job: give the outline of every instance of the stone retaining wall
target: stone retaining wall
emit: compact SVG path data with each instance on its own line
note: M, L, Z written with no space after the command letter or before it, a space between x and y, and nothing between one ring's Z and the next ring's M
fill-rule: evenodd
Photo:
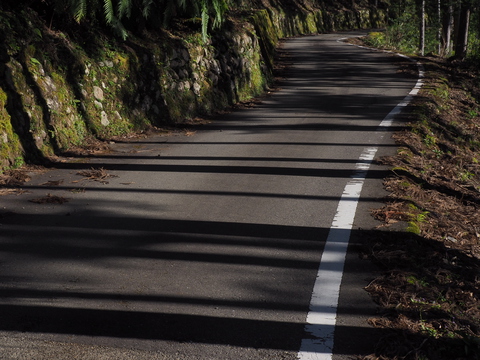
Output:
M75 43L67 34L51 30L30 11L19 15L0 11L0 33L6 34L0 40L0 169L18 166L24 162L38 162L51 156L63 154L74 147L82 147L90 138L105 139L121 136L153 126L176 124L203 114L209 114L261 94L271 82L275 48L281 38L302 34L318 33L345 29L378 27L384 23L383 14L370 10L348 11L332 13L320 10L305 10L288 13L279 7L243 12L239 18L231 19L204 44L198 31L185 34L166 33L150 38L131 38L123 43L102 40L102 34L95 40Z

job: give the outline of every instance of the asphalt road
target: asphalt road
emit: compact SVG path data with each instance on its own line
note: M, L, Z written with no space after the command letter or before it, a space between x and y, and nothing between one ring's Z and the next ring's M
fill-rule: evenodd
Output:
M336 42L347 34L332 34L291 39L284 44L294 63L280 89L257 106L233 112L189 135L154 136L131 143L112 143L112 152L90 159L88 165L74 160L54 170L35 176L24 188L28 194L0 196L0 359L296 359L303 338L305 321L321 255L340 197L364 148L379 145L378 157L396 151L390 136L401 124L379 131L378 124L408 93L416 82L399 74L393 56ZM368 209L380 206L385 169L373 163L368 174L357 211L340 297L334 352L336 360L372 351L378 333L367 325L366 320L376 309L363 290L375 270L368 261L360 260L356 251L364 233L375 225ZM105 184L76 175L79 169L102 166L110 176ZM65 204L34 203L30 201L50 194L69 198Z

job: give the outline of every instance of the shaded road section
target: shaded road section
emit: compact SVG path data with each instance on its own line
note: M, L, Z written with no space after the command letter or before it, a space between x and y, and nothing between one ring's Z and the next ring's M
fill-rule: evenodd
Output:
M87 164L72 160L47 173L36 175L24 188L28 193L0 198L2 209L0 221L0 359L296 359L301 343L312 290L325 241L343 189L354 172L363 149L378 145L380 156L396 150L389 136L402 124L378 131L379 123L408 93L416 81L400 75L392 56L349 46L337 41L346 34L331 34L292 39L283 45L294 63L280 89L254 108L236 111L200 129L192 136L156 136L132 142L111 144L112 152L91 158ZM354 249L363 232L374 225L368 211L382 200L381 184L386 169L374 164L370 168L357 212L340 300L335 347L337 359L372 350L375 333L364 320L375 308L362 290L371 275L371 266L358 260ZM101 182L76 175L84 168L102 168L110 175ZM63 204L28 201L43 198L49 194L69 199Z

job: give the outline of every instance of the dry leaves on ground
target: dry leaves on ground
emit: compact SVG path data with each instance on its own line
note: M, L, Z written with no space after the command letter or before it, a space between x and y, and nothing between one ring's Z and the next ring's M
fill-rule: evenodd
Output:
M397 155L380 160L392 169L392 176L385 180L385 187L390 192L389 201L384 207L373 211L373 215L384 223L376 231L366 234L366 255L383 270L383 274L365 287L379 306L378 316L370 320L371 326L386 329L386 335L377 345L375 353L363 358L369 360L418 359L455 360L480 358L480 125L479 71L473 68L467 69L437 58L422 59L427 71L424 88L414 102L407 130L397 133L395 139L400 148ZM398 222L405 222L406 232L388 231L389 227Z
M28 200L31 202L38 204L58 204L60 205L65 203L68 202L68 199L63 197L49 194L46 195L46 196L34 199Z
M88 170L84 170L77 172L77 175L83 176L84 178L80 180L73 181L74 184L83 180L89 180L96 181L100 182L104 184L108 184L108 181L106 179L110 178L117 177L116 175L112 175L107 172L104 168L100 168L96 169L92 168Z

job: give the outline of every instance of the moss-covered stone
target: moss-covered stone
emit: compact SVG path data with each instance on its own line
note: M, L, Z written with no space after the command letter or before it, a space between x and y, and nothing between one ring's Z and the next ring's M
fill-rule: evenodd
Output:
M0 91L0 170L15 165L19 158L22 159L22 151L18 136L14 131L11 123L11 119L6 109L7 95L1 88Z
M304 4L293 9L282 7L282 3L272 0L272 6L261 9L244 11L240 17L230 19L205 44L199 31L179 36L164 32L139 38L132 35L127 42L119 43L94 29L89 29L89 42L78 37L71 39L67 33L51 31L34 12L25 9L19 14L0 12L0 32L5 33L4 49L0 48L9 57L0 66L0 169L9 166L24 157L28 162L55 155L60 155L74 146L81 146L88 137L107 139L154 126L179 123L201 114L208 114L263 93L272 80L275 51L279 39L290 36L361 27L378 26L385 20L384 15L369 9L331 12Z

